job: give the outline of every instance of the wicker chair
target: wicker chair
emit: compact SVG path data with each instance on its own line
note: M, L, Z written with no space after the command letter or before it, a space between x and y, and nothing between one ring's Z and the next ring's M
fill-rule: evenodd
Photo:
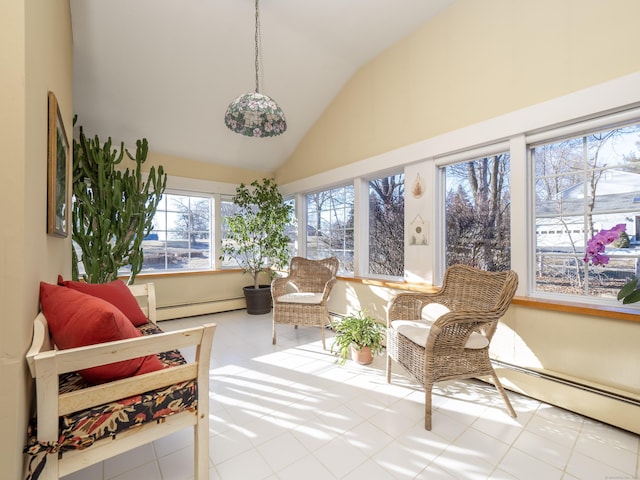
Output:
M387 364L386 368L387 382L391 382L391 363L392 359L404 367L425 390L425 429L431 430L432 388L437 381L491 376L512 418L516 414L492 365L489 356L489 344L496 330L498 322L509 306L517 288L518 278L514 271L489 272L462 265L453 265L446 272L442 287L437 293L400 293L391 301L387 316Z
M272 344L276 344L276 324L289 325L316 326L321 327L323 348L326 349L324 327L331 324L327 306L327 302L332 288L335 282L339 263L337 258L333 257L320 260L311 260L300 257L293 257L290 264L289 276L275 279L271 286L273 301L273 331Z

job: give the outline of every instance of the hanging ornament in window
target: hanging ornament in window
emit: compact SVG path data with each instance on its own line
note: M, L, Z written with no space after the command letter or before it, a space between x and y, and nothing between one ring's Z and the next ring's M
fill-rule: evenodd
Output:
M428 245L428 225L422 218L418 213L410 225L408 243L409 245L413 245L424 246Z
M415 198L419 198L423 195L424 191L424 184L421 178L419 173L417 173L413 184L411 190L412 196Z

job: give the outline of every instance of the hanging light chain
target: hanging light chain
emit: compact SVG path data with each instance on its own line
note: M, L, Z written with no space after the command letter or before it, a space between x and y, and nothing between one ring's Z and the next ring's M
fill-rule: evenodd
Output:
M238 97L228 106L224 120L227 127L234 132L251 137L270 137L282 134L286 131L287 127L286 119L282 110L273 99L260 93L261 44L259 9L259 0L255 0L255 77L256 85L255 92L245 94Z
M255 0L255 67L256 93L259 93L260 86L259 81L259 50L260 32L259 11L258 4L259 0Z

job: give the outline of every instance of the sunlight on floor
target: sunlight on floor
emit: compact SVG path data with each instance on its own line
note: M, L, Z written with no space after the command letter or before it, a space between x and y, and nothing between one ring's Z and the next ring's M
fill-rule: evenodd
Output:
M456 381L439 383L433 391L433 431L424 430L424 393L394 365L392 383L387 385L384 374L385 358L379 356L368 367L349 362L341 367L331 353L322 349L318 328L279 327L277 346L271 345L271 315L248 316L243 310L222 314L161 322L162 329L173 330L211 321L218 323L211 364L210 425L210 479L233 480L266 479L270 480L389 479L575 479L638 478L638 436L511 392L510 398L519 416L511 419L494 387L478 381ZM63 480L193 480L193 438L189 429L68 476ZM327 348L331 347L331 331L327 331Z

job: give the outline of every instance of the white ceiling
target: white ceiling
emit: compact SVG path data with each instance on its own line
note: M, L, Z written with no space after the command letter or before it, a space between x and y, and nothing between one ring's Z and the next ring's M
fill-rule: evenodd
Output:
M233 133L225 127L223 119L227 106L235 97L255 89L254 52L254 0L71 0L74 66L74 112L87 135L98 134L103 142L109 136L134 148L136 139L148 138L150 151L204 161L272 172L292 153L299 142L350 77L365 63L452 4L454 0L261 0L260 5L262 56L261 92L274 98L285 112L289 129L281 136L268 138L250 138Z

